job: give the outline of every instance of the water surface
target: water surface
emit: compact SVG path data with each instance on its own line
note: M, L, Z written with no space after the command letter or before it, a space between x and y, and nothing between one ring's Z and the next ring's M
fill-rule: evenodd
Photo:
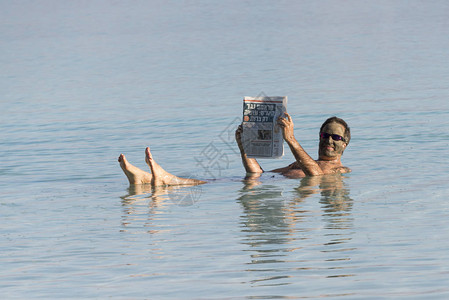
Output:
M446 182L449 117L448 92L449 5L444 1L312 1L228 1L221 3L205 1L101 1L68 3L48 0L0 3L0 125L2 129L0 179L1 228L0 288L3 299L24 298L209 299L338 298L343 299L448 298L448 188ZM352 139L342 161L354 171L350 174L293 180L266 173L258 181L246 181L232 134L241 114L242 97L261 94L287 96L297 138L314 158L317 152L319 126L329 116L336 115L346 120L352 128ZM152 189L146 186L130 187L115 160L123 152L133 164L145 169L144 148L150 145L156 161L175 174L210 179L210 183L196 188ZM287 150L284 159L260 161L266 170L290 164L294 158ZM220 152L220 161L212 166L210 149Z

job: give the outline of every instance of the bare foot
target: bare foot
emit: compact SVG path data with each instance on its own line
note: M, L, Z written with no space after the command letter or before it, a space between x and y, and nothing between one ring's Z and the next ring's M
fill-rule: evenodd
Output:
M148 146L145 151L146 156L145 160L151 169L152 175L153 175L151 184L154 186L171 185L196 185L206 183L205 181L197 180L198 179L184 178L178 177L166 171L158 164L157 164L153 158Z
M118 161L120 164L120 166L127 177L129 181L130 184L150 184L152 181L153 176L149 173L142 170L129 163L126 158L124 154L120 154Z

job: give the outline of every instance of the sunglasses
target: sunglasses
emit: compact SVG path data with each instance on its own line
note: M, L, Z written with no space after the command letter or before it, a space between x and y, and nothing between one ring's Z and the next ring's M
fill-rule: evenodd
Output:
M344 143L345 139L341 136L336 134L331 134L323 132L320 133L320 138L323 139L327 139L331 136L334 141L343 141Z

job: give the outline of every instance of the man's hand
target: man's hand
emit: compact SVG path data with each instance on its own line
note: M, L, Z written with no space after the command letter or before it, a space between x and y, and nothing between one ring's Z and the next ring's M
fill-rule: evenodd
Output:
M241 148L242 150L242 144L241 137L243 130L241 123L237 128L235 132L235 139L240 149Z
M242 135L243 129L242 125L239 125L235 132L235 138L241 153L242 161L243 164L248 175L249 174L258 174L263 173L263 170L255 158L248 158L246 154L245 153L244 148L242 142Z
M281 116L278 118L277 123L282 129L283 136L285 141L287 142L291 142L295 139L294 134L294 125L291 117L286 111L284 114L285 117Z

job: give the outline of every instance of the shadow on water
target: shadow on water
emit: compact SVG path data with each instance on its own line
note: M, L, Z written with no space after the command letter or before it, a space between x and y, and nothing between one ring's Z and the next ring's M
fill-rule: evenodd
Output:
M292 278L304 276L303 271L310 275L315 272L322 274L319 269L329 270L323 277L345 277L353 275L343 272L335 272L338 268L334 262L349 261L351 249L343 245L351 240L350 233L346 230L352 228L352 222L351 211L353 202L350 196L350 191L344 182L344 175L331 175L302 178L298 187L294 189L293 193L286 193L281 185L264 184L256 178L244 180L244 185L237 200L243 208L241 231L245 234L243 244L247 245L250 258L247 271L255 275L257 279L252 280L251 284L264 285L285 285L293 283ZM312 201L319 198L319 204ZM318 258L323 260L317 264ZM309 197L311 201L305 201Z

